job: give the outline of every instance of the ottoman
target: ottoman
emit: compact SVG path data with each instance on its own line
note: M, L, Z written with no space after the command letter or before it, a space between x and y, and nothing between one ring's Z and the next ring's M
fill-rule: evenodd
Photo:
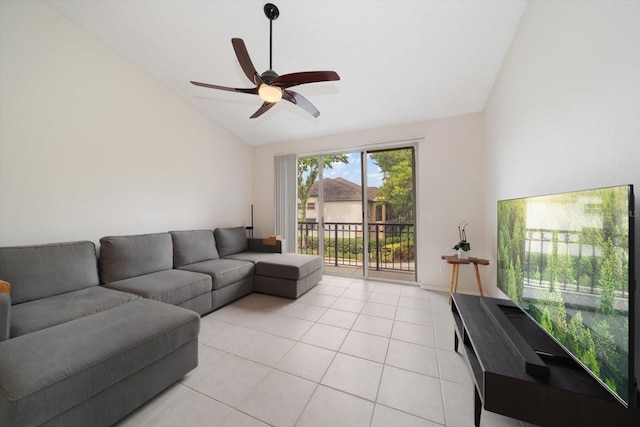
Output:
M315 286L322 278L322 267L323 265L321 256L289 253L285 253L267 260L258 261L255 266L255 272L254 281L255 291L280 296L291 298L297 298Z

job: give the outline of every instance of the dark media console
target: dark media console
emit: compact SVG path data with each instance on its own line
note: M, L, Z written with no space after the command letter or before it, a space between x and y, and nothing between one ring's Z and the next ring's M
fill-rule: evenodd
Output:
M459 342L463 344L475 385L475 427L479 426L482 407L489 411L542 426L582 427L589 426L640 426L640 411L628 409L620 402L519 308L509 300L454 294L452 302L452 310L455 322L455 350L458 351Z

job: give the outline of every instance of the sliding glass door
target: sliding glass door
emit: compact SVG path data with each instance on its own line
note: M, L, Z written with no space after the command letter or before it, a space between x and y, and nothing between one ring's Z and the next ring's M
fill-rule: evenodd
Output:
M298 158L298 252L318 254L324 258L325 273L364 277L374 277L382 279L415 281L415 219L414 151L412 147L401 149L351 152Z

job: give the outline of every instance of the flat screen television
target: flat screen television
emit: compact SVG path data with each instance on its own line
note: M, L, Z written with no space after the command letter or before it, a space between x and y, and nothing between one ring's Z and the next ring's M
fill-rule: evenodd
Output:
M635 338L634 306L640 302L634 300L634 210L633 189L631 185L618 186L559 194L498 201L497 286L533 319L625 406L636 407L636 388L634 368Z

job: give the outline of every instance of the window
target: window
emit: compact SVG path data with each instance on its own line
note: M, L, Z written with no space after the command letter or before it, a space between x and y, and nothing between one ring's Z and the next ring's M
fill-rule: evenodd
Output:
M307 205L307 210L315 210L315 203L313 202L308 202Z

